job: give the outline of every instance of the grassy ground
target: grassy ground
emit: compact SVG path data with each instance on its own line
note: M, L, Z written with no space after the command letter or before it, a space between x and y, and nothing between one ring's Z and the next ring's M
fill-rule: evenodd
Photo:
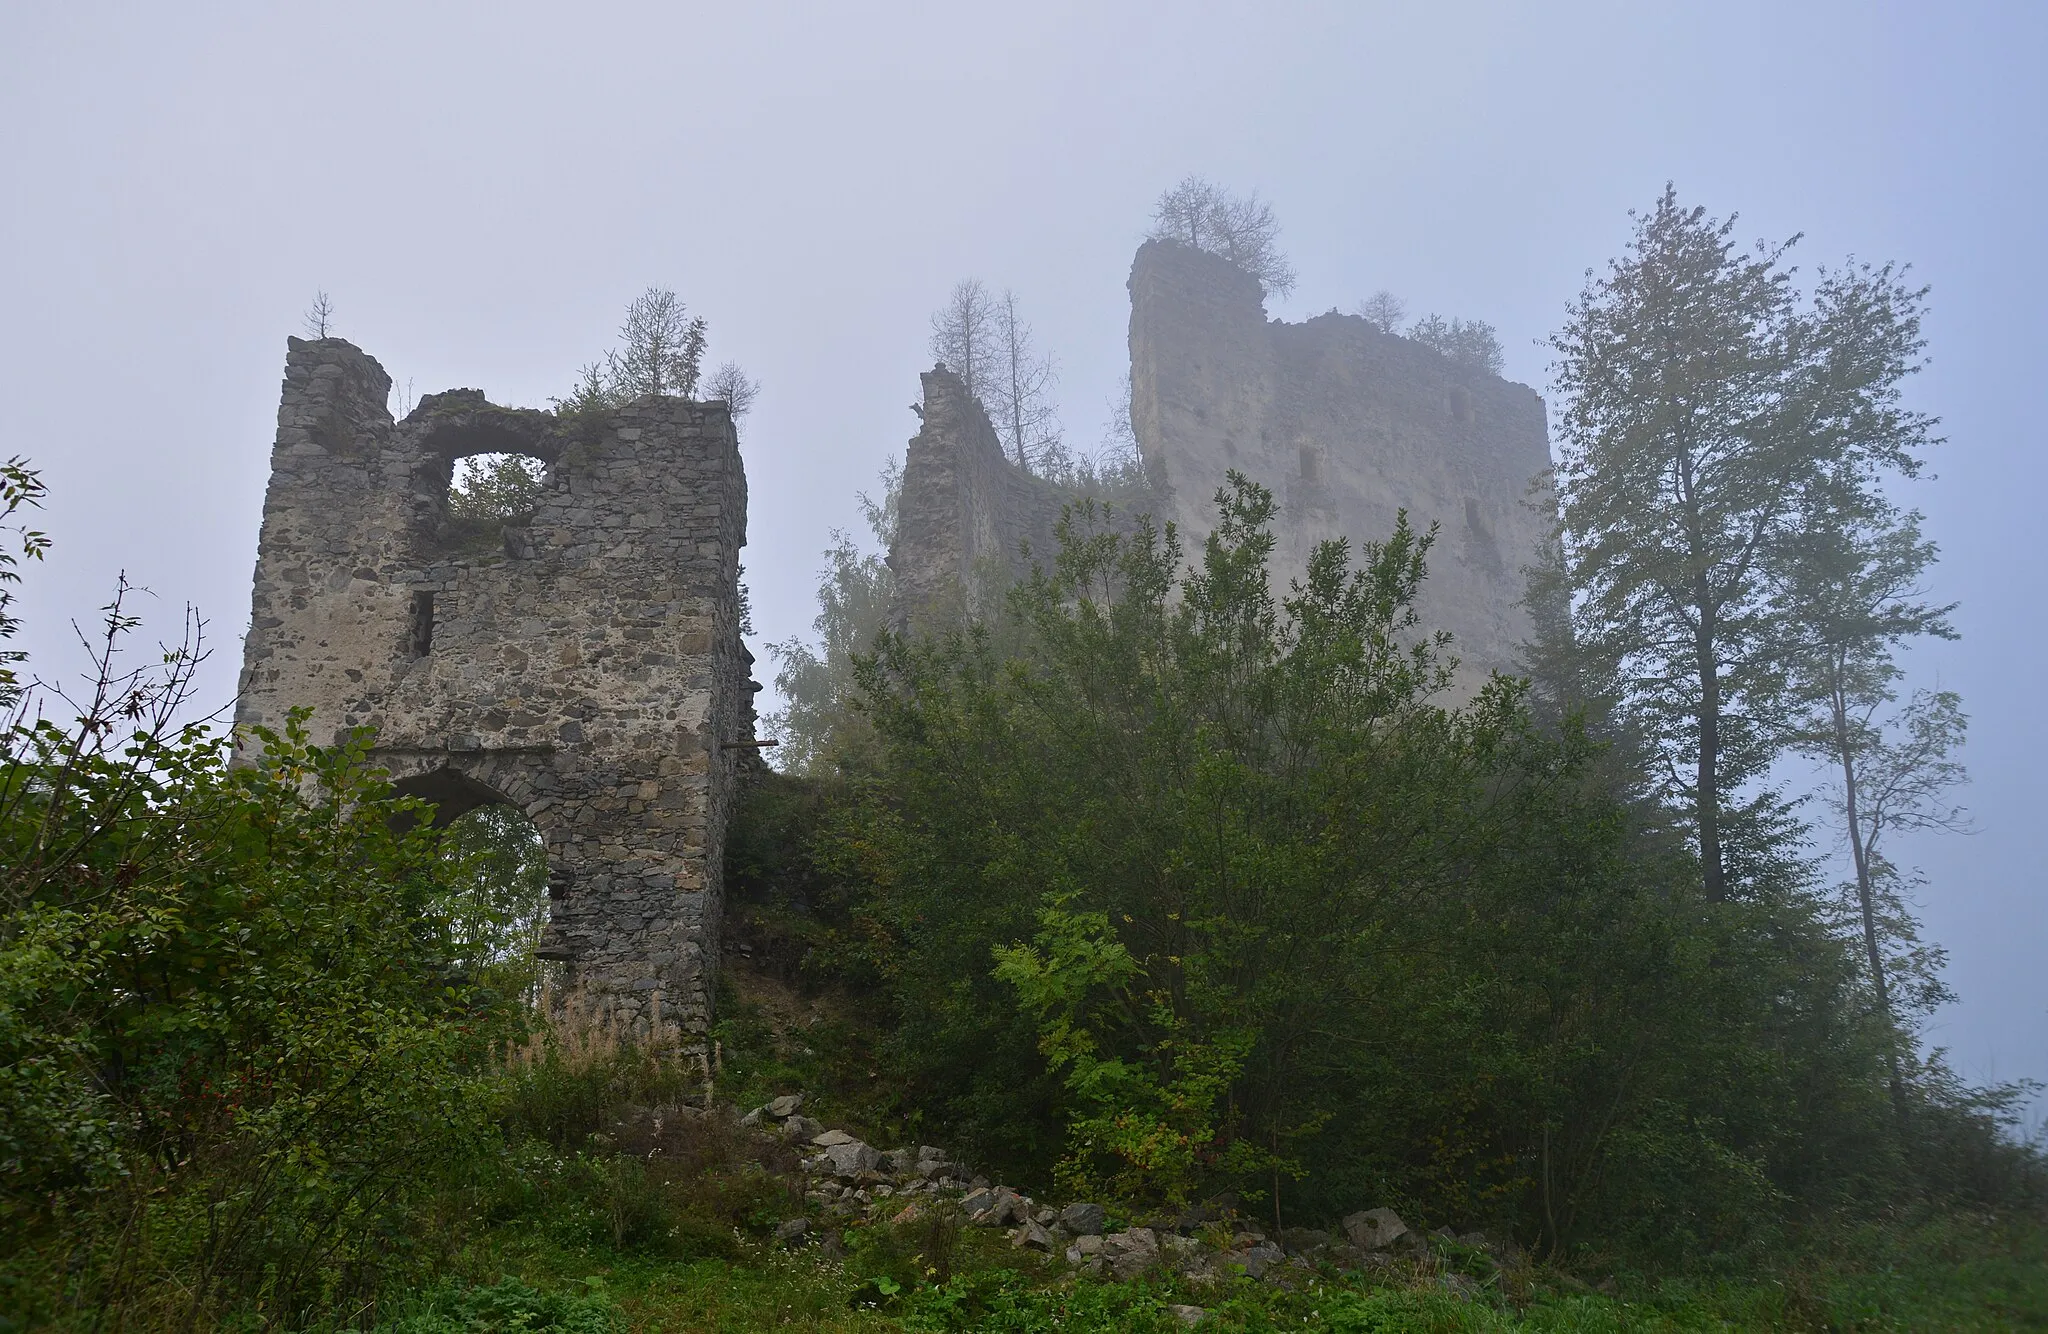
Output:
M1197 1303L1209 1313L1200 1328L1216 1331L1308 1330L1453 1332L1735 1330L2048 1330L2048 1232L2036 1226L1948 1222L1882 1241L1892 1260L1875 1268L1843 1269L1816 1262L1771 1281L1665 1282L1613 1294L1585 1291L1564 1276L1541 1274L1512 1300L1496 1288L1468 1298L1446 1290L1426 1272L1389 1286L1361 1287L1323 1279L1290 1292L1251 1282L1199 1291L1165 1283L1076 1283L1050 1264L1021 1261L995 1234L966 1235L947 1279L904 1277L903 1252L883 1234L855 1238L851 1255L827 1260L816 1247L791 1252L738 1240L732 1257L693 1260L635 1257L598 1246L564 1244L534 1222L505 1225L478 1238L458 1267L469 1279L422 1296L388 1328L406 1334L496 1330L635 1331L997 1331L1010 1332L1177 1331L1187 1328L1169 1307Z
M497 1330L593 1334L665 1331L994 1331L1000 1334L1184 1331L1175 1304L1204 1308L1203 1331L1440 1332L1738 1330L2048 1330L2048 1227L1958 1214L1893 1228L1870 1226L1788 1252L1776 1276L1711 1279L1614 1275L1600 1280L1539 1268L1502 1273L1481 1257L1422 1259L1374 1278L1297 1274L1293 1291L1250 1281L1203 1289L1163 1277L1129 1284L1078 1280L1061 1261L1013 1250L997 1230L848 1228L830 1256L818 1243L787 1250L769 1240L776 1223L806 1208L791 1184L789 1152L701 1120L638 1131L617 1124L618 1104L656 1105L688 1091L628 1053L601 1051L601 1043L525 1069L512 1148L477 1188L447 1281L400 1303L382 1327L389 1334L489 1334ZM797 1087L808 1091L806 1110L885 1142L916 1142L914 1120L870 1074L863 1030L824 999L802 996L764 970L728 966L719 1096L739 1108Z

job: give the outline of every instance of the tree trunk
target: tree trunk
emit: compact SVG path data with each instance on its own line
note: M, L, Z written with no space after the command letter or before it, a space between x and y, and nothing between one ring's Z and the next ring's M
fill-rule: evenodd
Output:
M1890 1093L1896 1117L1903 1126L1908 1114L1897 1046L1898 1035L1889 999L1888 987L1875 920L1874 891L1869 850L1861 828L1858 802L1859 788L1854 749L1849 733L1846 703L1838 674L1833 693L1832 706L1836 748L1844 783L1845 818L1855 873L1862 928L1878 1010L1886 1029Z
M1699 736L1695 795L1696 815L1704 890L1709 901L1719 903L1726 899L1725 870L1721 839L1718 780L1718 727L1721 701L1711 617L1706 596L1699 598L1699 628L1696 633L1696 658L1700 681Z

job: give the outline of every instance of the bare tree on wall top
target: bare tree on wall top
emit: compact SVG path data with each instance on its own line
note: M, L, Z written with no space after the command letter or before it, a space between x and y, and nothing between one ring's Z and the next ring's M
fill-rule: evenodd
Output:
M706 393L710 400L724 402L735 425L750 411L758 396L760 388L759 382L749 377L737 363L728 361L720 365L707 382Z
M959 375L970 395L982 399L999 376L997 305L980 280L969 278L956 284L944 305L931 318L930 352L938 362Z
M1176 241L1220 256L1256 278L1266 293L1284 297L1295 286L1296 273L1277 245L1279 227L1270 205L1259 199L1256 192L1240 196L1198 176L1190 175L1159 197L1149 238Z
M1358 303L1354 313L1382 332L1390 334L1398 334L1406 313L1406 303L1389 290L1383 288Z
M316 292L315 300L302 317L302 321L307 337L317 340L329 338L331 331L333 305L328 294L324 290Z
M1053 357L1036 351L1030 326L1020 317L1016 295L1007 289L993 304L996 341L996 374L984 397L1007 453L1027 472L1060 447L1060 433L1051 392L1058 379Z

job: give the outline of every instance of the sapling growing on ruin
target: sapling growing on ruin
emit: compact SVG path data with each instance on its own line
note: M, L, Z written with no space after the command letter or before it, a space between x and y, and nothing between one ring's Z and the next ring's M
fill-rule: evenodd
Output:
M1037 350L1031 328L1020 316L1016 294L1006 289L993 303L997 370L983 399L1007 454L1025 471L1034 471L1034 463L1044 464L1060 447L1060 431L1051 389L1057 384L1057 368L1051 355Z
M1001 374L1000 347L1001 339L997 325L997 304L979 279L969 278L956 283L944 305L931 316L930 354L941 364L958 374L970 395L984 399Z

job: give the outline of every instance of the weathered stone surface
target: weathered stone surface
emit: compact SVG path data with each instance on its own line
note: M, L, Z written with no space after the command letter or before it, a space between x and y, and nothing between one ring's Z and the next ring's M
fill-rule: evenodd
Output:
M822 1148L857 1142L854 1136L844 1130L834 1128L814 1135L811 1142L816 1146Z
M908 443L899 508L902 517L889 559L899 590L894 616L899 625L946 620L991 610L1001 589L1025 569L1019 550L1027 543L1042 558L1055 549L1054 526L1069 495L1063 488L1031 476L1007 459L981 402L969 394L958 375L940 366L922 374L921 430Z
M871 1147L858 1141L830 1145L824 1149L824 1155L834 1176L844 1179L858 1178L875 1170L880 1161L880 1154Z
M1546 494L1530 492L1549 467L1545 409L1534 390L1451 361L1428 347L1335 312L1296 324L1266 319L1259 282L1218 256L1168 241L1142 245L1130 275L1131 418L1151 495L1136 504L1178 524L1186 549L1195 553L1215 522L1213 497L1233 468L1273 490L1280 507L1272 569L1278 591L1303 574L1315 545L1323 539L1384 540L1404 508L1418 533L1442 523L1419 606L1426 624L1452 632L1462 665L1458 687L1469 695L1493 668L1512 668L1527 630L1524 567L1532 563L1547 529ZM922 427L908 445L892 568L897 580L899 625L988 610L1000 585L1024 572L1023 543L1039 558L1055 549L1053 526L1072 493L1022 470L1005 457L984 411L956 375L938 368L923 375Z
M1408 1227L1391 1208L1377 1208L1352 1214L1342 1220L1343 1229L1350 1242L1361 1251L1370 1252L1385 1249L1409 1232Z
M797 1112L804 1101L799 1093L777 1097L764 1106L767 1114L778 1119L788 1118Z
M1011 1239L1012 1248L1031 1249L1043 1252L1050 1252L1053 1248L1052 1236L1044 1227L1034 1221L1028 1221L1017 1228Z
M1549 468L1545 408L1535 391L1451 361L1422 344L1334 312L1296 324L1266 319L1259 282L1218 256L1171 242L1149 241L1140 248L1131 273L1132 424L1148 471L1192 551L1214 526L1212 496L1232 467L1274 490L1281 509L1273 560L1277 584L1302 575L1316 543L1327 538L1383 540L1403 507L1418 533L1442 523L1419 608L1427 624L1453 632L1469 690L1493 667L1510 667L1527 632L1524 567L1533 562L1548 525L1529 489Z
M751 739L750 658L740 640L736 565L745 534L747 484L725 406L649 396L583 431L546 412L495 407L472 389L427 396L402 423L387 412L389 378L376 361L342 340L290 340L236 718L245 757L256 725L281 729L290 709L309 708L311 737L324 744L353 727L375 728L374 761L390 770L401 790L433 801L442 821L491 801L518 805L546 839L552 908L540 953L567 964L567 996L630 1031L700 1032L708 1025L721 903L723 840L744 753L728 744ZM534 513L494 534L452 519L446 495L456 460L486 451L527 454L546 464L544 494Z
M1090 1203L1075 1203L1067 1206L1059 1215L1059 1225L1074 1234L1099 1234L1105 1225L1106 1215L1101 1205Z

